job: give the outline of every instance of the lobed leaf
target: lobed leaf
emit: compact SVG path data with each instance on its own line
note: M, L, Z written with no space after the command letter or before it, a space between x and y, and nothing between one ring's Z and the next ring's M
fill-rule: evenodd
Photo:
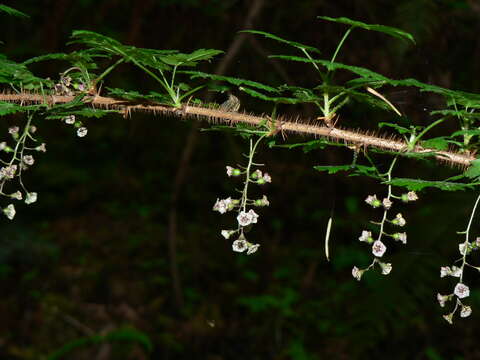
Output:
M9 15L24 18L29 18L30 16L20 11L8 6L1 4L0 5L0 13L3 12L8 14Z
M333 22L340 23L352 26L354 28L358 27L366 30L379 32L404 40L409 40L415 43L414 37L409 33L397 28L383 25L372 24L368 24L358 21L352 20L348 18L344 17L335 18L324 16L318 16L318 18L324 20Z
M320 50L314 47L303 44L296 42L284 39L280 37L267 32L255 30L243 30L239 32L248 33L262 35L267 38L269 38L275 40L279 42L284 43L296 48L306 50L320 54L321 52Z
M425 188L432 187L447 191L456 191L460 190L473 189L476 185L480 185L480 183L474 183L468 184L451 182L443 181L429 181L416 179L402 178L395 178L390 181L382 182L385 184L392 185L400 187L404 187L410 191L419 191Z

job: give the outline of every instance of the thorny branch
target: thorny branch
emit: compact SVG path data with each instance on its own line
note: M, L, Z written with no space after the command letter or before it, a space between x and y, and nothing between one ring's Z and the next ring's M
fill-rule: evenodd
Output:
M356 144L367 147L373 147L394 152L404 152L408 151L422 154L430 153L438 160L453 165L468 167L475 158L474 155L427 148L417 145L413 149L408 150L408 146L405 142L394 137L383 137L372 134L321 125L310 120L301 118L293 119L287 119L279 116L276 121L281 123L281 131L328 138L337 141L343 141L348 144ZM244 123L254 126L258 126L262 124L267 124L275 128L274 122L268 117L236 112L229 112L211 108L184 104L181 108L177 108L165 105L158 105L151 103L142 103L99 96L85 96L84 101L95 108L104 109L115 109L123 112L124 116L128 116L133 111L150 112L154 114L191 119L204 120L215 123L225 123L230 125L240 123ZM58 103L66 103L74 100L73 96L48 95L29 93L11 94L3 92L0 96L0 101L12 102L21 104L44 103L51 105Z

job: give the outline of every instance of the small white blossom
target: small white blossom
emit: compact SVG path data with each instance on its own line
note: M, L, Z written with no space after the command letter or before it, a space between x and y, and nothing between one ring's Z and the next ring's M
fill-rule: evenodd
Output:
M227 175L230 177L231 176L239 176L241 173L240 169L237 169L230 166L226 166L227 171Z
M381 204L381 202L377 199L376 195L369 195L365 200L365 202L375 208L380 206Z
M217 200L213 207L213 211L217 211L223 214L233 208L232 200L229 196L229 198L220 200L218 198Z
M390 199L386 198L384 198L382 202L383 205L386 210L390 209L392 205L392 201Z
M379 262L380 268L381 266L382 273L383 275L387 275L391 272L392 268L392 267L391 263L385 263Z
M12 126L14 127L10 127L8 130L10 134L15 135L13 134L18 134L19 130L19 127L17 126Z
M464 298L469 296L470 292L469 287L461 283L457 283L456 287L455 285L454 294L459 298Z
M252 210L254 209L250 209L249 212L241 211L237 217L237 220L240 226L247 226L253 223L257 223L258 214L257 214Z
M414 201L418 200L418 196L417 195L414 191L411 191L407 193L407 199L410 201Z
M233 251L238 252L244 252L246 249L247 251L247 241L243 239L239 238L233 242L232 247Z
M394 241L395 240L400 241L404 244L406 244L407 240L407 235L404 231L403 233L397 233L393 234Z
M43 143L42 144L36 147L35 150L41 152L46 152L46 145L47 144Z
M255 205L258 206L269 206L270 204L267 197L264 194L262 198L263 199L259 199L255 200Z
M352 276L359 281L360 281L363 274L365 270L361 270L355 266L354 266L352 270Z
M263 176L263 181L267 183L271 183L271 177L268 173L264 173Z
M479 247L480 247L480 237L477 237L475 241L476 246Z
M462 269L456 266L452 266L452 269L450 274L448 275L451 275L453 277L460 277L462 273Z
M460 243L459 246L459 251L461 255L465 255L469 253L470 252L469 249L469 243L467 243L463 242L465 243Z
M36 202L37 200L37 193L35 192L29 192L31 193L27 193L25 201L26 204L31 204Z
M33 125L32 124L29 128L29 132L33 134L34 133L37 131L37 127Z
M7 147L7 143L4 141L2 142L0 142L0 151L2 151Z
M17 170L17 165L9 165L11 166L4 167L0 169L0 178L4 178L4 177L8 179L13 179Z
M453 313L449 313L451 314L443 315L443 317L448 323L453 324L452 317L453 319Z
M13 204L9 204L8 206L3 209L3 213L7 216L8 219L12 220L14 217L16 213L16 212L15 208Z
M370 242L372 238L372 233L369 231L363 230L361 236L359 238L360 241L366 242Z
M375 256L380 257L382 257L384 254L387 248L386 247L380 240L377 240L373 243L372 248L372 252Z
M437 301L438 301L440 306L443 307L445 306L446 301L449 301L451 297L452 296L446 295L442 295L439 293L437 293Z
M411 191L407 193L401 195L401 200L406 203L418 200L418 196L417 195L414 191Z
M460 316L464 318L470 316L472 312L472 310L470 306L467 306L463 305L461 309Z
M446 266L442 267L441 266L440 273L440 277L442 278L448 275L450 275L451 271L450 267Z
M397 217L392 221L392 223L401 227L402 227L406 224L406 220L403 217L401 213L399 213L395 216Z
M229 239L231 235L235 233L237 231L233 230L223 230L222 229L221 234L225 239Z
M258 244L254 244L248 243L247 246L248 246L247 255L250 255L256 252L258 249L260 245Z
M10 194L10 197L14 199L21 200L22 200L22 193L20 191L16 191L15 193Z
M77 129L77 136L79 137L83 137L87 135L88 129L85 127L81 127Z
M23 161L26 165L30 165L30 166L34 164L34 159L32 155L26 155L24 156L23 157Z
M250 175L252 179L258 179L262 178L262 173L261 171L257 169L258 170L256 170Z
M65 123L71 125L75 123L76 119L75 120L75 115L69 115L63 118L63 119Z

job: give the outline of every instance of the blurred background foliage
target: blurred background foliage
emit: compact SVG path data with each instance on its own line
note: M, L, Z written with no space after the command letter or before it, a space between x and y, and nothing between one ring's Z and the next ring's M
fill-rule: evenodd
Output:
M241 163L248 144L240 138L216 132L203 132L189 143L193 123L138 114L125 119L116 115L86 122L90 133L84 138L75 137L74 130L53 120L36 122L49 150L25 178L40 199L34 206L19 208L14 222L2 221L0 241L0 276L2 295L0 302L0 359L325 359L480 359L476 338L479 330L480 282L470 273L472 316L448 326L435 299L436 292L449 293L455 283L439 278L439 266L450 264L458 255L459 231L464 229L474 199L472 193L422 192L418 203L398 207L407 219L408 247L389 246L386 258L394 267L388 278L370 271L359 284L351 276L352 265L365 266L370 261L369 249L356 240L370 219L380 216L363 202L368 194L384 194L386 189L370 179L321 174L311 169L315 165L349 164L353 153L344 148L309 151L262 148L257 159L272 176L273 183L264 189L272 205L262 210L259 223L250 234L251 241L262 243L259 252L249 257L231 252L231 242L220 237L220 230L234 223L234 217L211 212L215 199L233 195L236 182L226 177L225 166ZM341 25L319 21L315 16L347 17L366 22L400 27L416 36L416 47L376 33L357 31L348 41L338 61L366 67L394 78L412 77L441 86L478 92L480 77L480 5L475 0L374 0L368 1L280 0L264 2L251 27L332 52L345 30ZM73 29L93 30L134 46L189 51L204 47L226 50L243 28L253 1L227 0L101 0L19 0L3 2L32 16L26 20L1 16L1 52L18 61L43 54L73 49L65 46ZM225 73L274 85L283 84L313 86L313 71L293 63L273 63L266 56L284 51L278 43L248 38ZM433 97L396 89L388 97L410 117L423 124L429 120L427 110L440 106ZM130 65L121 65L104 85L147 92L156 85ZM402 158L395 175L441 180L457 170ZM389 113L371 113L363 107L350 106L340 117L341 126L375 128L376 121L388 121ZM183 168L187 173L185 184L174 188L182 152L187 145L195 146L192 159ZM50 62L30 66L38 75L57 79L64 63ZM326 262L322 245L329 215L334 217L331 239L331 263ZM176 257L168 250L168 223L176 207ZM239 94L244 109L259 113L272 111L268 106ZM315 117L313 108L283 105L279 113ZM172 262L180 270L176 297L172 276ZM202 94L224 102L224 94ZM215 62L201 69L214 73ZM21 118L11 117L4 120L16 124ZM306 140L289 135L287 142ZM477 220L472 233L480 236ZM175 190L179 199L171 200Z

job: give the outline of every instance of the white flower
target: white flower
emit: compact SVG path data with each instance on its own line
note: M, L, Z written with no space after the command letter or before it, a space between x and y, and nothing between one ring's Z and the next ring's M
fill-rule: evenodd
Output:
M447 267L441 267L440 273L440 277L442 278L451 274L451 270L450 267L446 266Z
M75 115L70 115L63 118L63 119L66 124L70 124L71 125L75 123Z
M33 134L34 133L37 131L37 127L33 125L32 124L29 128L29 132Z
M459 251L461 255L465 255L469 253L469 247L468 245L470 244L463 242L465 243L460 243L459 246Z
M407 240L407 235L404 231L403 233L397 233L393 234L393 238L398 241L400 241L404 244L406 244Z
M453 324L452 317L453 319L453 313L449 313L451 314L443 315L443 317L444 319L451 324Z
M257 223L258 214L257 214L252 210L254 209L250 209L248 213L244 211L241 211L237 217L237 220L240 226L247 226L251 224L252 223Z
M22 200L22 193L20 191L16 191L15 193L10 194L10 197L14 199L21 200Z
M456 266L452 266L452 269L450 274L449 275L453 277L460 277L462 273L462 269Z
M254 244L248 243L247 246L248 246L247 255L249 255L255 253L258 249L260 245L258 244Z
M451 296L447 295L442 295L439 293L437 293L437 301L438 301L440 306L443 307L445 306L446 301L449 301Z
M10 127L8 130L10 134L17 134L19 131L19 127L17 126L12 126L14 127Z
M12 220L14 217L16 213L15 208L13 204L9 204L8 206L3 209L3 213L7 216L8 219Z
M469 287L461 283L457 283L456 287L455 285L454 294L459 298L463 298L468 297L470 292Z
M472 310L470 306L462 306L460 314L460 316L465 318L466 317L470 316L472 312Z
M381 204L379 200L377 199L376 195L369 195L365 200L365 202L375 208L380 206Z
M411 191L407 193L407 199L410 201L414 201L418 200L418 196L417 195L414 191Z
M14 177L17 170L17 165L9 165L11 166L4 167L0 169L0 178L2 178L4 177L8 179L12 179Z
M36 202L37 200L37 193L35 192L29 192L31 193L27 193L25 201L26 204L31 204Z
M23 156L23 162L27 165L33 165L34 163L34 159L32 155L27 155Z
M36 147L35 148L36 151L45 152L46 152L46 145L47 144L43 143L42 144Z
M239 238L233 242L232 247L233 251L238 252L244 252L246 249L247 251L247 242L245 239Z
M2 151L7 147L7 143L4 141L2 142L0 142L0 151Z
M360 281L363 274L365 270L361 270L354 266L352 270L352 276L359 281Z
M401 213L399 213L395 216L397 217L392 221L392 223L401 227L402 227L406 224L406 220L403 217Z
M229 197L230 198L219 200L218 198L217 200L213 207L213 211L217 211L223 214L228 211L232 209L233 205L232 203L232 199Z
M85 127L81 127L77 129L77 136L79 137L83 137L87 135L88 129Z
M262 198L263 199L259 199L255 200L255 205L258 206L269 206L270 204L267 197L264 194Z
M263 178L264 182L271 183L271 177L268 173L264 173L263 176Z
M385 263L379 262L380 268L381 266L382 273L383 275L387 275L391 272L392 268L392 267L391 263Z
M226 166L227 172L227 174L229 177L232 176L235 169L234 168L230 166Z
M378 240L374 242L372 246L372 252L375 256L380 257L382 257L384 254L386 250L386 246L379 240Z
M369 242L372 238L372 233L369 231L363 230L361 236L359 238L360 241Z
M223 230L222 229L221 234L225 239L230 239L228 238L237 231L234 230Z
M382 202L383 205L385 209L389 210L392 204L392 201L390 199L386 198L384 198Z
M250 175L252 179L258 179L262 178L262 173L261 171L257 169L256 171L255 171Z

